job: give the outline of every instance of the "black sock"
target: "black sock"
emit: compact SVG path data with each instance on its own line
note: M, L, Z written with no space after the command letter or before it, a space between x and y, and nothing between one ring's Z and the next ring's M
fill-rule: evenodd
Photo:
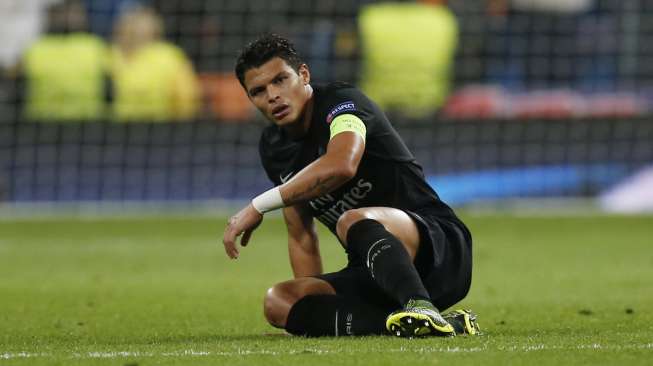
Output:
M411 299L431 300L408 253L401 242L378 221L370 219L365 219L352 224L347 234L347 249L360 257L376 282L388 295L396 299L400 304L404 305Z
M285 328L290 334L313 337L325 336L368 335L385 334L385 321L390 310L361 302L338 295L307 295L294 304L289 313Z

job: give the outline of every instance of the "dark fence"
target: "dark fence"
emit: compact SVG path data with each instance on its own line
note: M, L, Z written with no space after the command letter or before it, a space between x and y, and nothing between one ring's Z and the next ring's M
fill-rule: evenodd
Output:
M271 186L258 160L258 141L262 123L233 124L197 122L160 124L68 123L26 123L0 124L0 189L4 202L63 201L186 201L220 199L245 199ZM597 193L653 161L653 121L647 118L636 119L548 120L515 121L511 120L441 121L399 124L398 129L424 169L433 185L454 203L466 203L476 199L533 196L585 196Z

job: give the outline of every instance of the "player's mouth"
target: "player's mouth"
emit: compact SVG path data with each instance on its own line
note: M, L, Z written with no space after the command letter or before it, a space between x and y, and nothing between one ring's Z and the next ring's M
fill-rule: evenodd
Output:
M290 108L287 104L283 104L272 109L272 113L273 117L277 120L280 120L286 117L290 112Z

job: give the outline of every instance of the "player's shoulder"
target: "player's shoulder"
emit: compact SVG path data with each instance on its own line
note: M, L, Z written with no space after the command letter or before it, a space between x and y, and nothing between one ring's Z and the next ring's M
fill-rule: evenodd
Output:
M340 100L344 98L360 98L365 96L358 88L353 85L343 81L335 81L330 83L317 86L320 96L326 101L336 101Z
M347 82L343 81L335 81L325 84L321 85L325 90L334 91L344 90L351 89L357 89L355 86Z
M359 89L352 85L345 82L334 82L316 87L316 114L319 119L325 119L328 125L337 115L346 113L360 115L362 117L365 112L373 109L371 101Z

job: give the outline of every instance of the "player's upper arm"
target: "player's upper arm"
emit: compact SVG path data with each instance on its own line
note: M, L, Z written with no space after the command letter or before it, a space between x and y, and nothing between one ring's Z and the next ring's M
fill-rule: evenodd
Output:
M346 172L347 176L353 177L356 173L365 148L366 127L363 121L357 116L353 114L341 114L334 118L330 125L330 140L327 146L327 151L326 156L333 158Z

